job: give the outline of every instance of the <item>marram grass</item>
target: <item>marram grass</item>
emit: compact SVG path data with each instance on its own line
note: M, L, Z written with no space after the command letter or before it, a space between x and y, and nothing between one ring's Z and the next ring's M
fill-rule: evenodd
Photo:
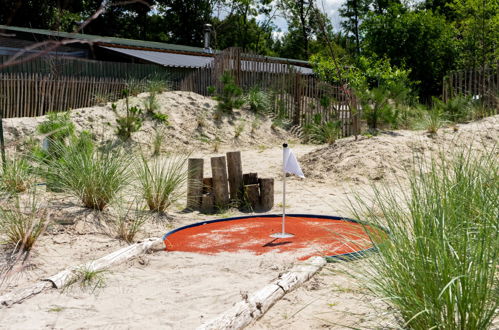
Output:
M375 243L380 252L367 259L372 269L367 275L369 288L396 309L401 318L401 327L413 329L488 329L496 316L499 303L498 267L499 263L499 186L497 149L479 154L466 150L449 157L440 157L436 160L418 162L410 178L410 188L407 194L396 193L390 188L375 188L373 200L369 203L358 199L354 209L357 217L386 227L390 233L389 237Z

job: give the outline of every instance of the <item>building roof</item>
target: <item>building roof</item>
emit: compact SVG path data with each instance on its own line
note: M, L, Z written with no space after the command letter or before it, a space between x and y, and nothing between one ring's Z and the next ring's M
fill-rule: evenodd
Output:
M153 52L154 51L161 52L176 53L188 55L197 55L197 57L213 57L214 54L207 53L204 48L189 46L164 43L112 37L101 36L85 34L64 32L41 29L37 29L29 28L0 25L0 30L4 30L23 33L43 35L58 38L66 38L79 40L110 48L116 52L118 47L123 54L126 48ZM275 57L266 57L270 60L295 65L301 67L310 67L309 61ZM153 54L149 54L146 56L153 56ZM169 57L173 59L176 57Z
M173 53L153 51L141 50L126 48L99 46L108 50L113 51L143 60L165 66L178 67L187 67L192 68L203 67L211 63L214 59L213 57L189 55ZM272 71L279 72L286 71L286 67L291 64L283 64L271 65L270 63L266 63L257 67L268 72ZM300 66L290 65L296 70L304 74L311 74L313 73L312 69ZM250 61L243 60L241 70L248 70L251 66Z

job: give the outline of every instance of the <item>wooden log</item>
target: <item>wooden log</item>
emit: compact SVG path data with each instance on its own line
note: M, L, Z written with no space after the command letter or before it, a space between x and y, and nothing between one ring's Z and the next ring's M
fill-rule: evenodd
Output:
M226 157L227 155L228 178L229 182L230 194L230 199L235 200L240 200L241 198L243 184L243 180L241 154L238 150L234 152L227 152Z
M262 178L257 181L259 181L260 191L260 195L259 210L262 211L268 211L272 209L274 205L274 179L270 178Z
M247 185L244 185L244 196L248 206L253 210L257 210L259 207L260 198L259 185L257 184L251 184Z
M212 157L211 160L213 183L214 205L221 208L226 206L229 202L229 194L227 176L226 159L224 155L219 157Z
M248 174L243 174L243 185L254 184L258 184L258 174L256 173L246 173Z
M196 329L200 330L233 329L241 329L263 316L267 310L271 307L287 293L298 287L308 280L320 270L326 264L326 260L321 257L313 257L300 264L292 268L289 272L284 274L277 280L266 286L235 305L217 317L203 324Z
M200 208L203 185L203 172L204 160L200 158L190 158L188 161L188 176L187 199L187 208L193 210L197 210Z
M204 194L211 193L213 189L213 179L211 178L203 178L203 186L202 193Z
M206 214L213 213L214 211L214 197L213 193L205 193L207 194L203 194L201 201L201 206L200 211L203 213L208 213Z
M126 247L116 251L101 258L82 265L70 267L42 281L37 283L32 287L15 291L2 296L0 296L0 308L7 307L25 300L50 288L62 288L74 279L74 274L75 270L82 269L93 271L96 271L106 269L115 264L123 262L133 258L150 250L160 249L164 249L164 244L162 238L150 238Z

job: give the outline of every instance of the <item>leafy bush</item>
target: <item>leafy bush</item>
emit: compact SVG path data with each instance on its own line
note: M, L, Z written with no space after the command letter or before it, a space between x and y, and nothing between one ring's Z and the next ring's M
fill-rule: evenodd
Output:
M99 210L103 210L108 204L129 182L130 178L129 174L130 158L129 156L117 149L100 149L93 146L93 143L87 135L83 135L78 138L73 139L67 148L59 144L61 158L48 161L42 169L42 175L46 178L47 184L63 191L67 192L80 199L85 207Z
M257 86L253 86L247 93L244 98L245 103L249 105L251 111L257 113L268 112L271 107L271 102L270 95L266 92L262 90Z
M31 167L25 159L19 158L15 158L11 159L7 159L6 163L1 168L2 172L1 173L0 183L1 189L9 193L18 193L26 191L29 187L32 181Z
M129 102L129 91L125 90L123 93L125 97L125 108L126 112L125 116L119 116L117 112L117 108L116 104L112 104L112 110L116 113L117 117L116 121L118 125L116 133L123 141L130 139L132 133L136 132L141 128L143 120L142 114L142 110L136 106L130 107Z
M221 77L221 82L223 86L220 94L214 97L218 101L217 110L220 112L226 114L231 114L234 108L240 108L244 103L242 96L243 92L241 88L235 84L234 78L229 72L225 72Z
M182 189L187 180L187 172L186 168L187 158L182 156L171 156L166 159L161 159L157 158L151 161L147 161L144 157L137 168L137 174L140 184L140 189L143 197L146 201L148 206L151 211L164 212L170 205L178 200L183 194Z
M445 119L454 122L461 122L473 119L473 100L469 97L461 95L453 98L445 102L442 101L437 98L433 97L433 108L436 108L442 115Z
M497 279L499 263L499 203L497 197L499 186L498 166L495 149L483 154L474 154L469 150L457 152L450 160L441 155L440 160L418 161L410 178L410 188L408 193L400 194L388 187L375 187L373 201L361 201L353 206L354 214L376 224L387 226L389 237L372 237L379 252L368 259L368 288L396 308L403 320L402 329L485 329L489 327L499 305L499 283Z
M14 252L27 252L31 250L33 246L48 224L48 217L43 215L36 202L34 193L30 198L28 207L26 208L21 205L18 198L14 207L8 208L0 208L0 235L4 236L3 242L12 247Z
M154 119L159 122L164 124L167 125L169 124L169 118L168 114L165 114L156 112L152 114L153 119Z
M337 121L323 122L321 114L316 114L313 119L313 122L308 124L304 125L303 130L307 142L320 143L320 144L324 143L333 144L341 135L341 122Z

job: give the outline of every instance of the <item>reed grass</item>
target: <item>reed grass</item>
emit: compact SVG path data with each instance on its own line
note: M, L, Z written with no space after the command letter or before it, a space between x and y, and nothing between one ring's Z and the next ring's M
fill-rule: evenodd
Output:
M129 156L120 149L102 149L94 147L89 137L83 134L79 139L75 139L66 147L59 145L61 157L55 160L49 160L43 168L42 173L49 185L66 192L80 199L85 207L98 210L103 210L118 194L130 181L130 171L131 157Z
M126 242L130 244L134 242L137 235L141 230L143 226L147 220L147 214L139 207L138 203L133 203L126 207L123 203L119 203L116 208L117 212L114 222L114 232L117 238Z
M31 251L35 243L44 231L48 223L48 217L39 206L36 199L36 193L34 192L30 195L30 199L26 203L22 203L19 197L17 197L12 207L0 207L0 242L12 248L13 253L21 253Z
M187 180L187 171L186 166L188 157L172 155L166 158L158 158L148 161L143 157L140 163L137 167L137 176L140 184L139 187L142 195L151 211L163 212L171 205L181 198L183 194L183 188Z
M373 271L367 273L368 287L397 310L401 317L402 328L419 329L485 329L489 328L499 306L498 266L499 262L499 203L498 199L499 185L497 151L495 148L479 155L469 150L455 152L451 158L441 155L429 161L418 160L410 176L409 182L410 190L406 193L397 193L391 188L375 187L372 200L367 202L359 198L353 203L355 216L386 227L390 233L386 239L373 238L379 253L367 259Z
M33 179L31 172L31 167L25 159L21 158L11 158L13 159L8 159L4 165L0 167L1 173L0 182L0 186L2 190L8 193L14 194L23 192L27 190L31 184Z

